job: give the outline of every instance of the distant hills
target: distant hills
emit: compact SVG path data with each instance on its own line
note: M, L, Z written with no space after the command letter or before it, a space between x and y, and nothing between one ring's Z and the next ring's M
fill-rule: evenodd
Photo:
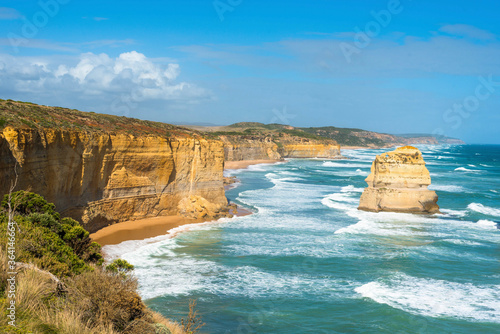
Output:
M203 132L210 133L215 136L220 135L270 135L284 133L295 136L317 140L326 139L330 139L334 140L343 147L363 147L372 148L387 147L401 145L424 144L436 145L441 144L465 144L462 140L443 136L439 136L428 134L407 134L397 135L381 133L354 128L340 128L332 126L322 127L296 127L280 124L266 124L255 122L241 122L226 126L212 126L208 127L200 126L185 126Z
M153 134L167 136L195 136L200 135L215 138L221 135L228 136L274 136L286 135L313 140L333 140L343 147L361 147L374 148L416 144L465 144L462 140L450 137L427 134L401 134L397 135L381 133L354 128L341 128L332 126L320 127L295 127L288 125L274 123L266 124L255 122L241 122L226 126L189 125L179 126L163 123L89 112L83 112L73 109L37 105L33 103L0 99L0 129L6 126L33 128L54 128L95 132L120 132L135 135Z

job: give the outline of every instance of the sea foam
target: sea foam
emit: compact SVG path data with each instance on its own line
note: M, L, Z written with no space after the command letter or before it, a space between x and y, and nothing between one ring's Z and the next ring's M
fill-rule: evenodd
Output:
M467 208L470 210L481 213L487 215L493 216L500 217L500 209L494 208L489 207L484 205L480 203L470 203Z
M467 192L465 188L461 186L451 185L447 185L431 184L427 189L440 191L451 192L456 193Z
M479 173L482 171L478 170L474 170L463 167L459 167L455 169L455 171L459 171L469 173Z
M354 290L362 296L371 299L378 303L387 305L414 314L433 317L451 317L476 321L483 321L500 323L500 285L488 285L478 286L468 283L461 283L432 279L417 278L403 274L397 274L390 278L368 283Z

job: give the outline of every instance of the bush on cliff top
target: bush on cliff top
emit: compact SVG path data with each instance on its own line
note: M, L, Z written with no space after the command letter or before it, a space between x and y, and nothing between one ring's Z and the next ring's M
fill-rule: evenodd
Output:
M14 220L17 224L15 245L17 262L34 264L17 268L16 283L16 327L10 326L6 311L9 305L7 279L9 278L7 264L8 196L5 196L0 208L0 305L3 315L0 319L0 333L79 333L111 334L115 333L140 334L184 334L181 326L166 319L148 309L136 291L137 287L136 279L128 273L134 268L124 260L117 260L105 268L99 245L91 240L88 232L84 230L78 222L70 218L61 218L54 205L47 202L41 195L20 191L12 194L11 207L15 208Z
M99 245L91 241L89 234L79 223L70 218L60 218L59 213L55 211L55 205L46 201L42 196L32 193L23 191L19 191L12 194L12 207L17 209L15 220L18 226L16 250L18 262L31 262L41 269L47 270L57 276L64 277L79 274L86 270L90 270L89 263L102 264L103 260ZM0 213L0 231L1 235L0 240L5 241L7 226L8 195L5 195L2 204L3 212Z

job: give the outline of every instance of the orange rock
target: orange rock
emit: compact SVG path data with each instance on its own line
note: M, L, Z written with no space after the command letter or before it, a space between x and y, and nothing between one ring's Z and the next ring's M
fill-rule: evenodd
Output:
M416 213L434 213L439 212L439 207L437 204L438 197L434 191L428 190L431 180L429 172L425 165L421 152L417 148L409 146L405 146L397 149L394 151L378 155L372 165L371 169L371 173L366 179L368 186L361 195L359 207L360 210L379 212L384 211Z
M26 129L7 127L0 134L0 192L7 193L12 181L15 177L14 166L18 162L17 171L19 175L18 189L29 189L44 196L50 202L54 202L59 211L82 222L84 227L91 232L113 223L162 215L178 215L178 205L181 200L190 196L199 196L221 208L227 205L223 184L224 149L221 141L196 138L152 135L136 136L124 133L110 133L51 129Z

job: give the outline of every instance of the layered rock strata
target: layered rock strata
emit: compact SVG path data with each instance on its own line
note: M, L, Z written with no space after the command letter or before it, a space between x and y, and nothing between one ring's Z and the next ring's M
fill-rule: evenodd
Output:
M0 192L7 193L12 181L19 175L17 189L29 189L44 196L48 201L56 204L58 210L82 222L86 229L93 232L112 223L162 215L172 215L192 211L193 203L199 202L205 211L197 216L215 217L227 215L228 208L223 186L224 147L221 141L185 136L173 137L154 135L136 136L124 133L110 133L51 129L47 128L29 129L6 127L0 134ZM184 211L183 204L189 207Z
M323 140L323 141L305 138L290 136L278 137L258 135L250 136L219 136L224 144L225 161L258 160L278 160L288 158L326 158L328 159L340 157L340 147L334 140Z
M371 173L366 179L368 186L361 195L359 207L360 210L379 212L384 211L414 213L434 213L439 212L439 207L437 204L438 197L434 191L428 190L428 187L431 183L430 173L426 167L421 153L416 147L406 146L397 149L394 151L378 155L374 161L371 168Z

